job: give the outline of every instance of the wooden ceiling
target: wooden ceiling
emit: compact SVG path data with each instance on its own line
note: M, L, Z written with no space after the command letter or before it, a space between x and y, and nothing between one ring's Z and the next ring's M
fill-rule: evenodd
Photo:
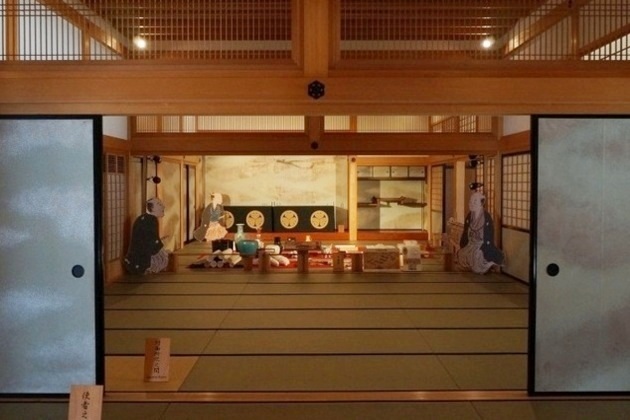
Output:
M106 20L121 34L131 34L144 37L149 41L167 40L171 41L244 40L291 40L291 0L250 0L204 1L172 0L163 1L147 0L125 0L121 1L85 0L84 3L99 16Z
M292 10L296 8L298 2L290 0L251 0L205 1L172 0L168 1L135 0L108 1L104 0L84 0L85 5L123 34L141 35L150 40L291 40ZM426 40L430 39L467 40L490 36L501 38L521 19L525 18L546 2L539 0L427 0L423 1L409 0L343 0L331 3L338 6L340 14L341 39L374 40Z
M351 34L358 40L374 40L393 39L406 40L431 39L462 40L479 39L490 36L499 39L512 29L519 20L528 16L545 1L519 0L514 1L496 0L415 1L411 0L394 1L362 0L341 1L341 17L342 37ZM374 30L379 27L383 30Z
M329 0L87 0L70 2L61 0L40 0L41 4L83 29L94 39L114 52L105 58L250 59L287 59L294 52L305 31L328 31L334 56L343 59L437 59L450 58L542 60L580 59L630 33L630 7L623 1L565 0ZM313 3L318 10L325 8L327 12L319 18L320 25L308 29L303 26L310 18L307 14ZM492 37L496 44L487 50L480 47L481 40ZM147 48L136 48L133 43L139 36L147 42ZM609 54L588 59L611 59Z

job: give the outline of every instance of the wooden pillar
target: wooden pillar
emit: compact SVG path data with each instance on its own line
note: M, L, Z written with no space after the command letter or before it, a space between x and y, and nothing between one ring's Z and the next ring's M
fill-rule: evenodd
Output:
M332 1L330 4L329 23L330 27L329 48L330 65L333 65L341 60L341 48L340 44L341 40L341 1Z
M88 61L91 60L91 38L87 32L88 31L84 28L81 32L81 54L82 60Z
M4 48L5 52L5 58L7 61L16 60L19 58L19 30L18 7L18 0L6 0L5 7L6 5L6 13L4 25L5 32L4 36L5 42Z
M358 214L358 199L357 162L356 156L348 156L348 181L347 179L348 186L348 223L349 241L357 241L358 222L357 220Z
M319 142L321 139L324 132L324 116L309 116L311 117L306 117L305 124L306 129L306 133L308 137L311 142Z
M330 35L329 12L329 0L304 0L303 13L303 55L304 75L308 77L320 78L328 76L329 56L329 39Z

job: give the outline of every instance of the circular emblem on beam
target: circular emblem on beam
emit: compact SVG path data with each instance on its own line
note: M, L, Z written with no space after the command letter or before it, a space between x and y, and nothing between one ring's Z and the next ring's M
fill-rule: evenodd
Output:
M325 94L325 85L321 82L316 80L316 81L311 82L308 86L308 95L314 99L318 99L324 96Z

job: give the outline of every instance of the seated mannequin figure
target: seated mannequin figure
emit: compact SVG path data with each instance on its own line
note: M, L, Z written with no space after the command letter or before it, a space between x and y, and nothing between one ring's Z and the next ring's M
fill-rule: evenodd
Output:
M204 210L202 214L202 224L194 231L193 236L199 241L204 241L212 242L212 241L224 238L227 234L227 230L224 226L225 220L225 215L223 205L222 195L215 192L211 194L211 202Z
M164 204L157 198L153 198L147 201L146 208L146 213L141 215L134 221L132 229L131 238L128 251L123 261L124 266L127 272L131 274L143 274L156 273L162 271L167 267L169 259L168 253L164 248L162 241L159 235L159 229L158 218L164 217Z
M504 260L504 256L502 251L495 247L494 242L494 228L491 215L484 208L485 197L480 191L476 191L471 194L469 205L469 212L465 219L463 232L460 241L460 248L457 254L457 260L460 267L464 269L468 269L476 273L483 274L487 272L494 267L500 266Z

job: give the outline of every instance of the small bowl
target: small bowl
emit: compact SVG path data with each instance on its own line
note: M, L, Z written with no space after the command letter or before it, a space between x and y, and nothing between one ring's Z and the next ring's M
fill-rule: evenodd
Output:
M242 255L249 256L253 256L257 254L258 248L258 241L254 240L249 240L245 239L240 241L236 243L237 251Z

